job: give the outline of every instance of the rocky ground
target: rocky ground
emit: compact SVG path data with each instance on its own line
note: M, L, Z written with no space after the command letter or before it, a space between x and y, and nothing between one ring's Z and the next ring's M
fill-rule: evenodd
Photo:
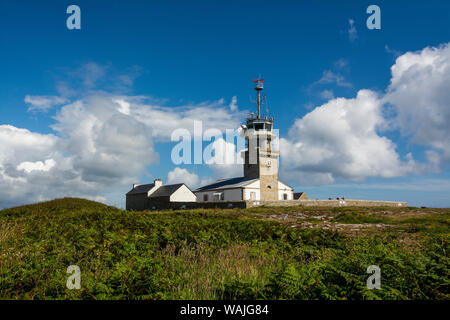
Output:
M366 232L388 231L393 229L397 232L407 231L411 224L421 220L420 218L431 217L431 223L427 218L427 224L432 224L433 218L437 217L448 222L448 216L450 213L450 209L430 208L417 208L413 207L401 208L352 208L348 207L332 208L284 208L281 210L278 208L266 208L260 207L258 208L249 209L250 215L256 218L272 220L287 224L294 228L331 230L347 234Z

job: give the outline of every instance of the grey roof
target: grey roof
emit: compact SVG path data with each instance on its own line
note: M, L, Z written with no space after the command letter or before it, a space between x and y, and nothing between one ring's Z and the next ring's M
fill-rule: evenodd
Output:
M134 188L127 193L127 195L135 194L139 194L146 193L150 190L156 185L152 184L142 184L144 185L139 185Z
M166 197L171 195L183 185L185 184L183 183L179 183L181 184L164 185L158 188L155 192L150 195L150 198L161 197ZM127 195L136 194L141 194L146 193L152 189L155 185L153 184L145 184L143 185L139 185L134 188L127 193Z
M237 188L246 186L247 185L259 180L258 178L237 177L237 178L226 179L218 180L217 181L213 183L199 188L194 191L197 191L211 190L218 189Z
M158 188L155 192L151 194L149 198L165 197L169 197L183 185L185 184L181 183L180 184L164 185Z
M300 199L299 198L303 195L305 195L307 197L306 193L304 192L297 192L292 195L294 196L294 200Z

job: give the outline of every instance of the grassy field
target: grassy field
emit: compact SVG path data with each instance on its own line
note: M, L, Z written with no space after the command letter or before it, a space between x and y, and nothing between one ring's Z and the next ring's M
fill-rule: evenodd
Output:
M130 212L83 199L64 198L0 211L0 299L446 299L450 299L449 259L450 209L390 208L304 208L300 207L280 208L222 209L146 212ZM366 288L367 268L370 264L381 267L381 290L370 290ZM67 275L66 270L69 265L78 265L81 270L81 290L70 290L66 288Z

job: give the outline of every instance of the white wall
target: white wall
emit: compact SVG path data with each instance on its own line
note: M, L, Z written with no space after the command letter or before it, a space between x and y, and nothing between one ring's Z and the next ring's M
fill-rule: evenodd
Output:
M214 193L224 192L224 201L230 201L251 200L251 192L255 192L255 200L261 200L260 191L260 181L258 180L244 187L241 192L241 188L228 189L224 190L208 191L200 191L195 193L197 196L197 201L203 202L203 195L206 194L208 195L208 202L214 201ZM278 184L278 200L284 200L283 194L287 194L287 200L293 200L293 188L290 187L279 181Z
M260 186L260 180L258 180L254 182L245 186L245 188L258 188L259 190Z
M205 194L208 195L208 201L212 201L212 192L206 191L202 191L198 192L195 192L195 194L197 197L197 201L200 202L204 202L204 196Z
M244 191L244 200L251 200L251 192L255 192L255 200L259 200L258 201L261 199L260 194L260 189L258 188L245 188Z
M284 200L283 194L287 194L287 199L285 200L293 200L293 192L289 190L279 190L278 193L279 200Z
M283 194L287 194L287 199L285 200L293 200L293 189L290 187L279 181L278 184L278 199L280 200L284 200Z
M184 185L182 185L179 189L174 192L170 197L170 201L173 202L196 202L197 198L193 192L188 188Z
M241 188L236 188L234 189L219 190L211 191L200 191L195 193L197 197L197 201L200 202L204 202L204 195L207 194L208 196L208 202L214 201L214 194L223 192L224 194L224 200L221 201L238 201L242 200L242 193Z

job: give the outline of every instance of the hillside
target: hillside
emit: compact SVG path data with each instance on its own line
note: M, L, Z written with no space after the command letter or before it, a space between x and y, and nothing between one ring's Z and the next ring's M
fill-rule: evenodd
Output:
M450 299L449 261L450 209L388 208L269 208L166 211L160 212L129 212L84 199L65 198L0 211L0 299L269 299ZM367 269L371 264L381 267L381 290L366 289ZM68 265L78 265L81 270L81 290L66 289Z

